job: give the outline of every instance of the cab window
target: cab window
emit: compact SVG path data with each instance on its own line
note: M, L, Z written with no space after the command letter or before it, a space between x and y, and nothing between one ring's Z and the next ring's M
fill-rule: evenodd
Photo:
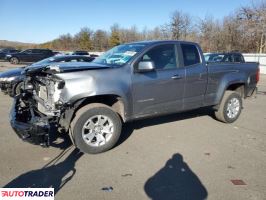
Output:
M239 54L235 54L234 57L234 62L244 63L242 62L244 62L244 60L243 56Z
M184 65L187 66L188 66L200 63L201 62L200 60L200 56L198 50L196 46L192 44L181 44L182 54L183 52Z
M165 44L167 45L163 45L157 46L153 48L143 55L140 61L152 61L154 64L156 70L162 70L173 69L177 68L176 60L175 45L173 44Z

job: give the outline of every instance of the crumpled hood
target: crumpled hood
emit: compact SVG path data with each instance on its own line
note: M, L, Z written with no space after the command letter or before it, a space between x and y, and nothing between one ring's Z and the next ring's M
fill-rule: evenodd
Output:
M59 63L55 63L49 63L37 65L33 65L35 64L29 66L24 69L24 73L26 74L45 73L49 73L53 74L58 73L62 73L74 71L78 71L95 69L99 69L110 68L110 66L91 62L69 62L63 63L65 62Z

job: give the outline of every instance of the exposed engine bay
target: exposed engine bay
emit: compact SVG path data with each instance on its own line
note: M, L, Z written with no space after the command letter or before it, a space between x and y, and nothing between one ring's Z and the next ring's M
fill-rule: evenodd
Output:
M34 144L40 144L43 146L49 146L51 138L51 130L55 123L58 128L58 122L62 113L66 109L63 109L63 104L60 100L60 96L61 90L64 86L64 81L61 80L52 75L47 75L45 76L30 76L25 79L21 94L15 97L13 107L10 116L11 120L11 124L13 128L20 138Z

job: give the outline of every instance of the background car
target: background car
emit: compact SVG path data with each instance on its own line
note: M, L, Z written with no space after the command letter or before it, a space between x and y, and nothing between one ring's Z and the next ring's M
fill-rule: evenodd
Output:
M242 54L238 52L230 52L228 53L208 53L204 54L205 60L210 63L215 62L229 62L234 63L236 62L241 63L245 63L245 62L244 58Z
M88 55L90 54L86 51L75 51L71 54L74 55Z
M56 63L61 62L90 62L95 59L87 56L71 55L65 55L63 56L54 56L40 61L32 64L31 65L13 69L0 73L0 87L1 91L12 96L19 94L21 86L22 86L22 81L24 77L25 76L21 74L24 69L27 68L42 66L46 64Z
M31 66L33 66L47 63L58 62L90 62L95 59L87 56L79 55L58 55L56 56L50 57L37 62L30 65Z
M36 62L52 56L54 55L53 51L49 49L29 49L16 53L11 53L6 55L5 59L9 61L9 62L13 64L17 64L21 62Z
M17 53L21 51L11 48L3 48L5 49L0 49L0 59L5 59L6 55L8 54Z
M96 58L100 56L96 54L90 54L90 57Z

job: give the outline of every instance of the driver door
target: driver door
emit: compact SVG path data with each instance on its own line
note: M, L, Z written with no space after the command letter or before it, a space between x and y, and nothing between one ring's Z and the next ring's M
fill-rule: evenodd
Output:
M175 43L169 44L158 45L146 51L141 57L134 65L134 69L138 68L139 63L145 61L150 61L154 63L155 69L151 71L141 72L135 71L132 78L133 88L133 101L134 106L133 110L135 116L139 117L149 115L154 115L158 114L165 113L175 112L183 109L183 102L184 84L185 72L184 68L179 68L179 60L177 50Z

